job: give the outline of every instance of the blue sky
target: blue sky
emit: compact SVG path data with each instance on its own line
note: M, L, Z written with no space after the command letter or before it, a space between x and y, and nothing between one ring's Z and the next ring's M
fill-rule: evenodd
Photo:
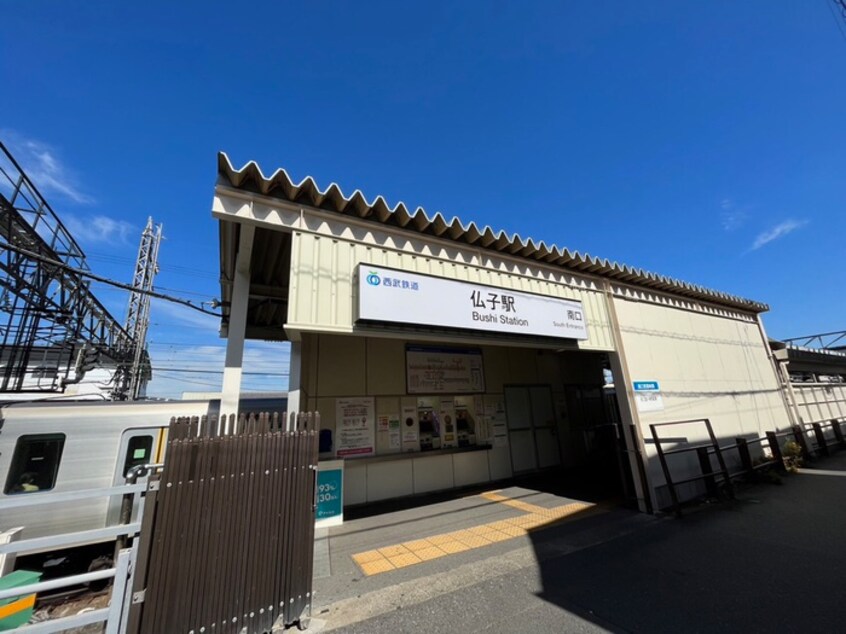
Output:
M55 209L75 231L96 272L129 281L141 228L150 214L166 227L158 286L199 302L218 295L218 235L210 214L217 151L225 150L237 165L255 159L267 174L282 166L296 179L311 175L324 186L335 180L347 194L354 190L476 222L765 302L773 308L763 319L770 335L784 337L846 328L842 270L846 221L846 27L829 0L620 1L527 3L278 3L144 2L35 2L5 4L0 56L4 95L0 103L0 138L16 150ZM219 368L223 349L215 319L156 301L150 338L157 367ZM286 347L263 343L249 351L252 368L278 375L247 378L248 389L285 388ZM150 392L175 396L183 389L213 389L220 376L160 371ZM98 287L104 302L123 320L126 295Z

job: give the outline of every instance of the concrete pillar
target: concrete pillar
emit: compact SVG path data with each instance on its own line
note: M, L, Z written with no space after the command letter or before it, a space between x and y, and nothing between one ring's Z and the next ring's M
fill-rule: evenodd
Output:
M302 341L298 340L291 342L290 351L289 376L287 408L290 424L290 414L295 414L302 410L301 394L302 382Z
M242 369L250 280L250 265L255 228L251 225L241 224L238 250L236 258L230 308L226 353L221 396L221 414L229 415L238 413L242 374Z
M763 345L778 385L781 398L784 405L788 420L791 426L801 424L801 417L795 399L789 375L786 369L786 365L780 362L770 347L769 343L769 339L766 333L760 313L756 315L756 321Z
M639 510L645 512L658 507L654 489L650 481L649 466L639 415L635 404L632 383L624 348L611 285L606 281L603 286L616 352L608 354L614 380L616 396L627 447L629 451L629 464L632 474ZM635 452L640 454L643 462L642 471Z

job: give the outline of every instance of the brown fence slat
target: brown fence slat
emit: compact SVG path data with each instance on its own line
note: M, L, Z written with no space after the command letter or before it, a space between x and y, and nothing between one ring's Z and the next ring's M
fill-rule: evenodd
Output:
M144 590L144 602L132 608L129 633L156 634L163 632L213 632L221 634L268 631L276 622L287 626L310 615L314 532L314 510L318 441L315 429L318 416L311 414L270 414L171 419L164 468L159 478L159 490L148 498L142 527L138 566L134 591Z

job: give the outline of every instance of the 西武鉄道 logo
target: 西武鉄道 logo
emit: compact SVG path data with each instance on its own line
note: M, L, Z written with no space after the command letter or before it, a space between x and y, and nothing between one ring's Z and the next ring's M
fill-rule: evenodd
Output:
M366 279L369 285L378 286L381 281L379 275L375 271L371 271L368 275Z

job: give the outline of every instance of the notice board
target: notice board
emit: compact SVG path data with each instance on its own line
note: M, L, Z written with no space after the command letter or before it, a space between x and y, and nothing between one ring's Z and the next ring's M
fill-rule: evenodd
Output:
M375 454L375 405L373 397L361 397L357 398L346 398L336 399L336 417L337 457L361 457Z
M481 393L485 392L483 360L481 350L472 348L454 348L415 346L406 346L406 366L407 390L409 394L464 394Z

